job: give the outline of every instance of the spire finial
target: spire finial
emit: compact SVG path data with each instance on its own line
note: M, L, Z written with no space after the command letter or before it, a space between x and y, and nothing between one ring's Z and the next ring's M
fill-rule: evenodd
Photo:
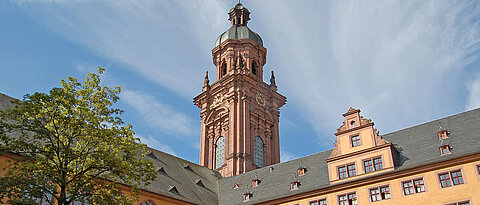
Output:
M273 69L271 72L271 75L270 82L272 86L276 86L275 78Z
M203 87L208 87L209 85L208 71L206 71L205 80L204 78L204 83Z

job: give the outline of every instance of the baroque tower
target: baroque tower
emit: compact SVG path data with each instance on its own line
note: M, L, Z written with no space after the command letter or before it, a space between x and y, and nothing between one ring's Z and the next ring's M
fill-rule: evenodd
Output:
M223 177L233 176L259 168L280 162L279 131L279 110L286 102L286 97L278 93L273 70L271 74L270 84L263 82L263 67L266 62L266 49L260 36L247 27L250 13L248 9L239 3L228 12L231 23L231 27L217 38L215 46L212 51L213 63L216 67L216 82L210 85L207 71L202 93L194 98L194 103L201 109L201 130L200 165L219 171Z

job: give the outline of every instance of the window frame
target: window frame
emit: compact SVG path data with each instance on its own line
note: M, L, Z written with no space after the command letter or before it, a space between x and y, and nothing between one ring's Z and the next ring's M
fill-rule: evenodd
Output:
M215 147L214 151L215 160L213 160L215 164L214 165L213 167L216 169L219 169L226 165L226 156L225 151L226 153L226 137L224 136L218 136L215 140L214 147ZM223 154L218 152L218 143L221 137L222 139L223 137ZM218 160L218 156L216 155L220 155L223 156L223 163L219 164L217 164Z
M340 180L357 176L357 169L356 162L352 162L354 163L349 163L340 165L336 167L337 177L338 180ZM350 176L349 171L350 171L348 167L353 165L354 167L354 172L353 176ZM344 178L340 178L340 168L342 168L346 171L343 172L345 176Z
M478 181L480 181L480 163L476 164L474 164L474 169L477 171L475 171L477 178Z
M470 198L471 199L466 199L453 202L446 203L443 205L460 205L462 203L469 203L469 205L472 205L472 199Z
M260 135L256 135L253 139L253 149L254 165L259 168L265 167L266 166L265 153L265 141ZM257 139L260 139L261 145L261 149L262 153L260 158L260 154L256 152L255 148L257 144ZM262 165L258 165L256 160L257 156L258 154L258 159L261 160Z
M314 199L316 200L311 200L307 202L308 204L309 205L313 205L311 204L317 202L317 205L321 205L320 202L321 201L325 201L325 204L323 205L327 205L328 204L327 197L323 197L325 198Z
M354 203L350 204L349 201L349 196L353 194L355 194L356 204L354 205L358 205L360 204L359 202L359 198L356 190L354 191L338 194L336 196L337 200L337 204L340 205L340 197L345 196L346 198L347 205L351 205Z
M442 131L438 131L437 134L439 140L442 140L450 138L448 137L448 133L447 130L440 130Z
M358 147L362 145L362 141L360 135L360 133L359 133L349 136L350 146L350 148ZM354 141L353 138L355 137L359 137L357 138L359 139ZM354 146L354 142L358 143L358 144Z
M392 190L390 182L389 184L383 184L371 187L368 187L367 189L369 200L369 202L373 203L375 202L388 200L393 199L393 195ZM382 188L386 188L384 187L388 187L390 196L389 197L391 198L383 199L382 194ZM376 189L378 190L378 194L380 198L380 200L374 201L372 199L371 190L375 190Z
M290 185L290 189L291 191L295 190L299 190L298 189L300 185L300 182L292 182Z
M249 193L245 193L243 196L243 200L244 202L249 201L252 196L251 195L253 194Z
M410 196L412 195L424 193L428 191L427 186L425 182L425 178L422 174L422 176L420 176L400 181L400 187L402 194L402 196ZM413 193L407 194L405 193L404 184L406 182L410 182L412 183ZM418 180L422 180L423 190L424 191L417 192L417 188L415 184L415 181L420 181Z
M463 167L458 167L450 169L446 170L443 170L435 173L436 175L438 186L440 189L444 189L454 187L465 184L467 184L466 176L465 173L463 169ZM452 184L449 186L443 187L441 183L440 175L442 175L447 174L448 172L450 183ZM454 184L454 181L452 176L452 172L460 172L462 179L462 181L463 183Z
M440 153L440 155L444 155L451 154L450 146L448 145L443 145L439 147ZM444 153L444 148L446 148L445 151L446 149L446 153Z
M366 159L363 159L362 162L364 174L372 173L375 172L379 171L384 170L384 166L383 161L384 163L383 156L384 155L380 155L380 156L371 157ZM380 163L381 169L378 169L377 171L375 161L377 159L381 160L380 161ZM367 166L365 166L366 161L367 162L369 162L371 167L373 171L367 172Z

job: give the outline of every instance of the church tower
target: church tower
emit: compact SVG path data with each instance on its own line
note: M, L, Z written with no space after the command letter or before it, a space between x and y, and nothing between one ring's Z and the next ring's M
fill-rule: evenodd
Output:
M231 23L231 27L217 38L215 46L212 51L213 63L216 67L216 82L210 85L207 71L201 95L194 97L194 103L201 109L201 130L200 165L219 171L223 177L233 176L259 168L280 162L279 131L279 119L280 109L286 102L286 97L278 93L274 75L272 71L269 85L263 81L263 67L266 62L266 52L261 37L247 27L250 13L248 9L239 3L228 12Z

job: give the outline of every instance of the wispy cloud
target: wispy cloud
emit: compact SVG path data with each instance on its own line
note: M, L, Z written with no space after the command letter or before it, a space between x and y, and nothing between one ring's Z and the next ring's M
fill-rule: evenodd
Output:
M37 4L34 9L30 7L25 7L26 12L31 13L32 17L65 37L81 44L101 55L122 63L150 80L170 89L182 96L189 98L198 93L198 87L202 85L202 75L207 68L213 68L208 50L212 48L216 36L228 25L226 11L228 7L221 1L187 1L183 2L157 1L131 1L127 0L111 1L85 1L65 3L60 1L46 1L42 4ZM62 2L57 4L52 2Z
M464 67L479 58L480 36L480 3L473 1L332 1L286 1L252 1L244 4L252 11L250 27L261 35L269 52L265 73L274 68L277 72L277 82L280 91L290 98L288 106L295 106L316 129L323 140L318 141L330 145L334 137L331 133L342 121L340 114L344 112L351 106L361 108L365 116L373 119L383 133L423 122L427 120L461 111L465 106L465 101L472 92L465 87L462 72L469 73ZM89 48L99 54L123 63L146 78L189 99L196 94L202 84L204 69L213 68L209 51L212 47L216 37L229 27L226 12L232 5L222 1L119 1L97 1L80 4L37 4L35 8L25 7L26 11L36 19L62 35ZM178 130L188 130L188 125L176 125ZM136 108L150 114L143 108Z
M149 135L146 137L141 136L139 135L135 135L135 137L138 137L141 141L143 143L150 147L175 156L178 156L176 152L169 146L161 143L155 138Z
M145 123L146 123L153 128L169 133L173 133L177 135L190 136L194 133L193 129L193 125L189 118L186 115L179 111L177 111L172 107L157 100L153 96L139 92L134 91L130 90L126 90L121 92L121 100L128 105L134 108L143 118Z
M469 93L467 105L467 109L471 109L478 108L480 107L480 73L477 73L473 81L469 83L468 82L467 88L468 86Z
M464 103L446 96L458 95L460 89L466 95L461 75L467 65L479 57L480 37L480 6L478 2L426 1L375 1L375 3L360 1L335 1L330 3L318 2L304 2L295 6L296 2L286 2L272 4L264 9L256 2L261 21L265 26L263 35L271 52L277 53L267 61L272 62L278 71L277 80L279 87L289 98L289 102L297 102L297 106L317 129L321 133L330 133L341 124L342 118L340 114L346 111L350 106L361 108L365 116L374 119L382 132L390 131L426 121L433 118L462 111ZM286 11L279 15L271 15L266 9L274 11ZM281 27L277 24L268 24L265 22L282 22ZM329 134L329 145L334 136ZM306 6L316 9L305 10Z
M293 153L283 150L281 150L280 153L280 162L285 162L290 161L297 158L295 156Z

